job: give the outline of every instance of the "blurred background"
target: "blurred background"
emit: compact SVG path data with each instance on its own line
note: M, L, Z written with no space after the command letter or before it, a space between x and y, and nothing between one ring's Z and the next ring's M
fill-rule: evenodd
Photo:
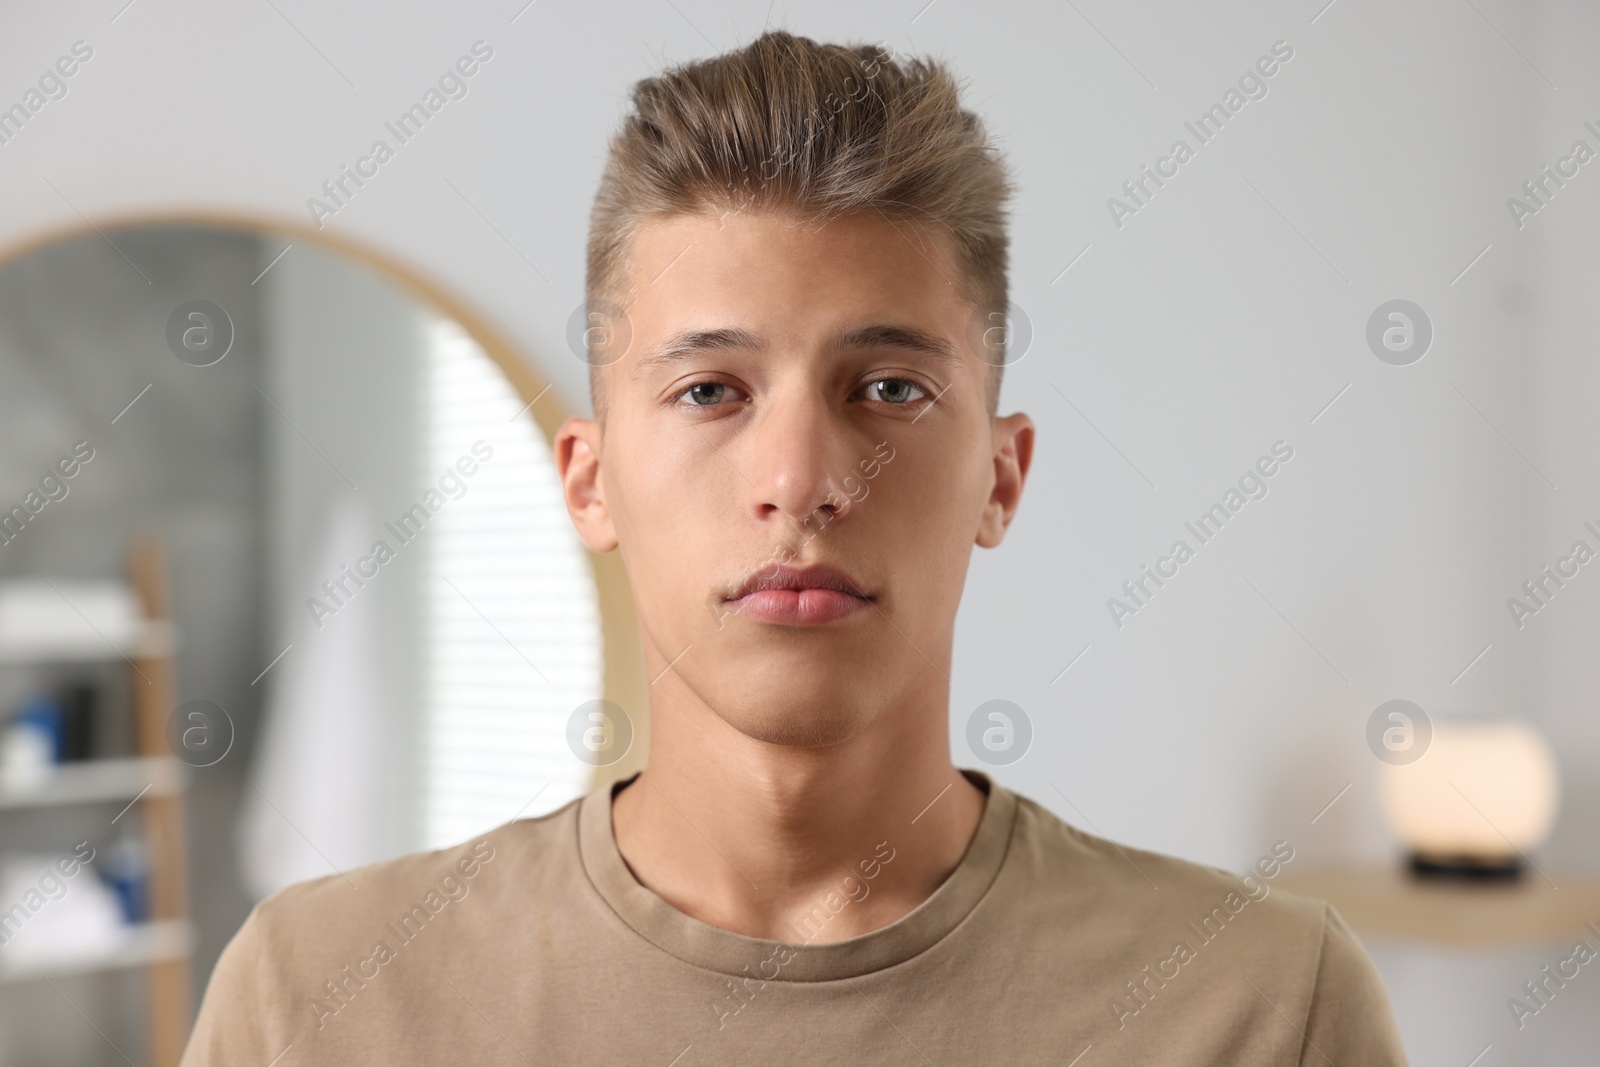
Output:
M1600 9L1550 0L1069 5L656 3L244 4L114 0L0 16L0 585L0 1064L172 1063L213 962L254 902L278 887L544 812L639 764L649 744L638 651L617 561L585 553L562 510L547 440L564 416L588 411L581 333L585 221L607 144L633 82L663 66L741 46L765 26L948 59L1014 168L1009 358L1001 410L1027 410L1041 430L1032 477L1006 545L976 554L959 620L950 706L953 753L1093 833L1240 872L1282 841L1295 851L1275 884L1333 900L1379 963L1414 1065L1569 1064L1593 1059L1600 982L1574 946L1599 950L1600 430L1592 314L1600 199ZM572 715L600 697L624 707L638 732L626 758L598 769L567 746Z

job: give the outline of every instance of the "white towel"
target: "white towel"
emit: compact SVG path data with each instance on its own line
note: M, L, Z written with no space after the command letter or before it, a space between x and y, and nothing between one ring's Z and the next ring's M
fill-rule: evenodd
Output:
M238 826L243 881L259 900L292 883L341 872L384 858L383 843L394 837L382 799L385 782L381 764L386 745L382 720L374 616L381 602L371 583L385 580L382 572L347 598L334 615L323 615L319 629L304 602L326 580L338 580L342 564L354 565L374 538L365 508L349 494L335 502L316 560L316 574L295 577L296 588L306 590L277 648L292 646L263 682L270 686L254 764L246 780Z
M64 856L24 854L0 856L0 909L7 917L4 933L0 933L0 975L12 968L32 965L69 964L78 960L93 960L116 947L125 934L126 926L117 894L100 880L92 866L78 863L79 855ZM72 876L62 876L62 870L73 869ZM63 858L70 862L67 866L57 866Z

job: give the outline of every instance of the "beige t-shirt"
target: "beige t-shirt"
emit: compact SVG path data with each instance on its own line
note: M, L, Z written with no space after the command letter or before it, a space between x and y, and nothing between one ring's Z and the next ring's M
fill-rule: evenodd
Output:
M962 772L989 795L977 831L959 866L923 904L887 927L840 942L815 939L895 856L894 833L813 911L792 942L768 942L720 929L680 912L633 878L614 842L608 786L542 817L514 820L459 846L405 856L289 887L258 904L220 955L182 1065L633 1064L680 1067L710 1064L868 1064L1243 1065L1378 1067L1405 1063L1381 980L1349 928L1327 904L1271 888L1289 842L1244 877L1112 843L1074 829L1037 804L970 770Z

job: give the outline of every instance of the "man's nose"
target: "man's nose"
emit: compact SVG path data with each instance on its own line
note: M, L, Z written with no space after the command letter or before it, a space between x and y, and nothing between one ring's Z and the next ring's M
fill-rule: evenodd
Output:
M848 451L848 430L819 399L808 400L771 406L759 420L747 451L752 512L760 520L786 519L802 527L811 521L824 525L843 517L852 504L844 483L853 468Z

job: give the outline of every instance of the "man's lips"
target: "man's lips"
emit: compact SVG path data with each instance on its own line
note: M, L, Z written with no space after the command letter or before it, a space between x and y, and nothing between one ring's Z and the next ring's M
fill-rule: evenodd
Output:
M825 565L814 565L804 568L778 567L754 572L726 602L730 611L762 621L785 625L820 625L839 620L866 609L873 600L849 575Z

